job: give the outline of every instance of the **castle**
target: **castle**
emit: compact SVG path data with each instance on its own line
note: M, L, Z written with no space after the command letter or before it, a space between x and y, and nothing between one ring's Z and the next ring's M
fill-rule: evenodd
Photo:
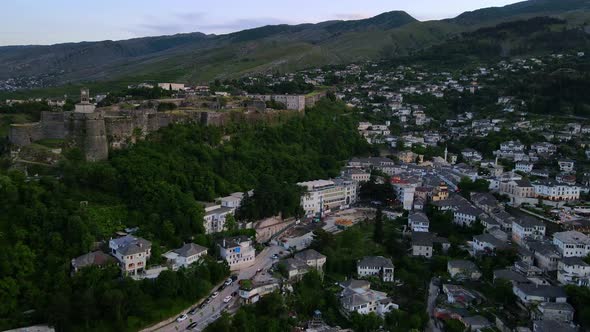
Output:
M256 122L275 121L281 118L282 111L264 112L259 111L239 113L228 111L220 111L196 109L190 110L177 110L166 112L159 112L152 107L141 109L122 109L118 107L98 108L90 102L89 89L81 89L81 102L76 104L74 111L60 112L46 111L41 113L41 118L39 122L20 124L12 124L9 133L9 139L12 144L18 147L23 147L44 139L59 139L64 140L66 146L79 148L83 153L87 161L99 161L108 159L110 149L122 149L151 133L174 123L199 123L205 125L221 126L233 121L243 121ZM289 100L278 99L299 111L302 105L313 106L324 94L319 93L312 96L287 96ZM258 107L247 107L247 109L265 109L264 103ZM252 99L248 102L255 104L261 99ZM296 99L301 104L294 104Z
M86 161L98 161L108 159L109 148L114 149L123 148L137 139L149 133L174 123L198 122L208 125L222 125L228 118L222 113L214 112L185 110L165 113L150 109L125 110L119 109L98 109L91 103L88 89L82 89L80 103L76 105L74 111L62 112L54 112L48 111L42 112L40 122L10 125L9 139L12 144L18 146L26 146L36 141L47 139L64 139L69 146L79 147L84 154Z

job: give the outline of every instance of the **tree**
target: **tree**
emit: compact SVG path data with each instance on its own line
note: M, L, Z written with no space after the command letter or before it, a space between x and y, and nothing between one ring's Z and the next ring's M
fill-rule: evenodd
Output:
M383 219L383 213L381 208L377 208L376 215L374 221L374 229L373 238L376 243L383 243L384 236Z

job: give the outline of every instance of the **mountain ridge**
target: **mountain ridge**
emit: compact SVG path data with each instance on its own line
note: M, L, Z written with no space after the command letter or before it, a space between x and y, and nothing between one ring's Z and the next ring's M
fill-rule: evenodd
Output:
M558 16L573 12L586 14L590 13L590 0L530 0L502 7L486 8L464 13L452 19L420 22L404 11L391 11L366 19L345 21L340 20L292 25L269 25L221 35L209 35L197 32L164 36L144 37L118 41L81 42L39 46L29 45L0 47L0 80L15 77L40 77L46 86L56 86L71 83L127 79L132 80L181 80L187 82L202 82L217 78L225 78L238 76L253 72L297 70L308 67L401 56L441 43L462 33L508 21L537 16Z

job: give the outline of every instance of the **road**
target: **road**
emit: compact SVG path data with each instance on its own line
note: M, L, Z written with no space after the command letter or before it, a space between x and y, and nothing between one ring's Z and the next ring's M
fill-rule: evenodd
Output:
M224 303L223 300L226 296L238 291L239 286L237 281L220 291L218 296L209 303L205 305L193 315L188 315L188 319L182 322L178 322L174 321L157 329L145 330L144 331L170 332L185 331L192 321L199 323L192 331L202 331L210 324L216 320L221 314L225 310L232 312L236 310L240 305L239 297L235 295L229 303ZM271 258L275 254L279 254L284 248L277 246L271 246L264 249L256 258L255 264L248 268L239 271L238 280L249 279L253 278L256 274L258 269L265 271L276 261ZM190 308L187 308L183 313L189 312ZM212 293L217 290L215 288Z
M442 332L439 327L438 327L434 318L434 311L436 303L437 296L439 295L439 287L434 284L434 277L430 282L429 287L427 303L427 309L429 317L429 321L428 326L426 330L428 332Z

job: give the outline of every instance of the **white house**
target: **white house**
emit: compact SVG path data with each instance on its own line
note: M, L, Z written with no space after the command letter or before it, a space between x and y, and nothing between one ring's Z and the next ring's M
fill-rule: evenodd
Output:
M547 302L552 302L563 303L567 301L567 295L564 289L560 287L547 285L538 285L530 283L531 284L525 283L527 284L517 284L513 286L513 290L514 294L518 297L521 302L525 304L537 304Z
M558 165L560 169L560 171L566 172L570 172L574 171L575 167L575 162L572 160L559 160L558 163Z
M378 276L382 281L387 282L394 282L394 266L391 260L387 258L380 256L369 256L365 257L357 262L357 273L359 277L374 276Z
M255 248L253 247L252 242L249 238L242 236L237 236L239 237L224 238L217 243L221 257L226 260L231 270L239 270L254 265L255 261Z
M408 217L408 223L409 227L412 232L428 232L429 230L429 220L425 213L421 212L416 212L414 213L410 213Z
M557 276L557 280L561 283L565 285L570 284L581 286L589 286L590 276L590 265L585 262L579 257L568 257L563 259L558 263Z
M474 254L487 253L493 253L497 250L503 249L508 247L508 244L506 242L502 241L490 234L486 233L485 234L477 235L473 237L472 247Z
M181 267L187 267L190 265L199 261L199 259L207 254L207 248L193 243L187 243L180 248L168 252L163 255L172 265L173 271Z
M518 171L526 173L528 173L532 172L534 165L534 163L527 161L517 161L515 165L515 170Z
M135 237L131 235L129 235L122 237L109 240L109 247L113 256L117 259L124 274L131 274L135 275L139 272L144 271L146 267L147 261L151 255L151 242L139 237Z
M467 203L463 203L458 205L454 210L453 214L454 216L453 222L456 224L469 227L473 225L476 221L484 212L474 207Z
M525 239L541 239L545 236L546 228L545 223L534 218L526 217L513 220L512 225L512 240L516 243L522 245Z
M348 313L357 312L358 314L365 315L370 313L374 313L382 317L388 313L395 309L399 309L399 306L392 301L387 295L386 293L377 291L370 289L370 283L366 281L350 279L340 284L343 289L340 295L340 301L344 311Z
M558 232L553 234L553 242L562 256L565 257L586 257L590 252L590 238L584 234L576 231L566 231L564 232Z

